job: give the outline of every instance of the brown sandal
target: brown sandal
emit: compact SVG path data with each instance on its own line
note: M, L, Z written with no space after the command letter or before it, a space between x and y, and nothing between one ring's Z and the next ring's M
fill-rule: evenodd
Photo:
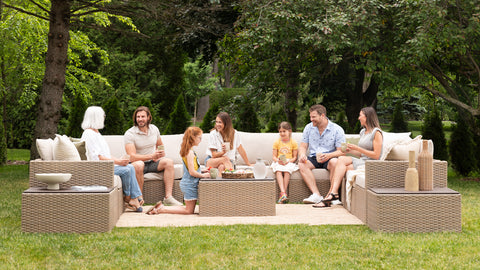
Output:
M156 202L158 203L148 211L147 210L146 214L151 215L155 215L160 213L159 210L164 208L164 206L162 202L163 201L158 201L160 202Z

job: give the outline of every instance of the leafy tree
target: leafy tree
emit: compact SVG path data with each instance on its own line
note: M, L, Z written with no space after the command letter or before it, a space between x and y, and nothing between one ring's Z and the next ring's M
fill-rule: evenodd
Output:
M71 110L68 119L68 123L66 133L69 136L77 138L80 138L83 132L82 127L81 129L81 124L83 120L84 114L87 108L87 103L81 93L77 93L74 97L72 104Z
M202 64L200 57L193 62L187 62L184 66L183 70L185 75L185 81L186 95L187 99L194 100L194 106L193 111L194 121L196 121L197 105L198 99L202 97L207 95L215 89L215 78L211 74L211 69L209 65Z
M124 120L122 111L118 100L116 96L112 96L108 102L104 106L106 116L105 121L105 126L102 133L106 135L116 135L125 133L124 125L125 121Z
M170 116L169 121L165 129L164 134L183 134L190 125L191 121L190 122L191 117L187 112L183 96L179 95L175 103L174 108Z
M440 119L440 115L436 107L432 111L425 115L424 123L422 127L422 135L423 139L432 139L435 148L434 151L434 159L447 160L448 162L448 151L446 142L445 135L443 128L442 120Z
M477 162L474 151L475 145L473 139L473 135L469 128L467 124L461 116L458 116L457 123L454 127L451 137L449 145L449 149L451 160L452 167L460 174L464 176L468 176L471 172L477 169Z
M220 105L219 107L218 103L213 103L208 110L205 115L202 122L199 127L201 128L204 133L207 133L211 131L209 130L214 129L216 116L220 113Z
M395 107L392 118L391 127L390 131L393 132L408 132L408 124L405 120L404 116L403 107L401 102L396 102Z
M446 101L458 110L464 110L469 113L462 115L476 134L480 134L480 128L477 124L480 117L480 68L480 56L478 52L480 48L480 36L478 32L480 22L478 18L479 6L477 1L398 1L385 5L384 30L385 41L382 47L382 51L374 55L381 70L381 76L385 84L401 92L411 87L417 87Z

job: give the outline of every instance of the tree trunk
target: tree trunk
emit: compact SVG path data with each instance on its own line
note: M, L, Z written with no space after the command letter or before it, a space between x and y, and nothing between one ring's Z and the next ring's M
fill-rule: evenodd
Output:
M358 115L361 109L366 106L371 106L375 108L377 101L378 85L375 81L373 75L370 79L370 82L367 87L364 87L365 77L365 71L362 69L356 71L355 85L353 90L347 96L346 109L345 107L346 114L348 121L349 127L353 130L358 120Z
M61 114L62 99L65 83L66 66L68 61L68 48L70 21L70 11L71 1L67 0L52 0L51 4L47 51L45 63L45 72L41 92L38 103L37 119L34 134L31 150L31 158L34 159L39 157L35 141L38 138L53 138L57 130Z

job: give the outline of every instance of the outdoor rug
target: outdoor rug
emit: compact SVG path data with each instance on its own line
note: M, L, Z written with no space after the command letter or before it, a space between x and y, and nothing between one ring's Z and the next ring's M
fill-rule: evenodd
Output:
M221 217L206 217L198 215L198 205L194 215L163 214L155 215L144 214L154 206L144 206L144 213L124 212L120 217L116 225L118 227L165 227L172 226L176 227L197 226L247 224L264 224L268 225L289 224L326 225L362 225L363 223L356 217L349 212L341 205L335 205L331 207L318 209L314 208L310 205L300 204L276 204L276 216L251 216Z

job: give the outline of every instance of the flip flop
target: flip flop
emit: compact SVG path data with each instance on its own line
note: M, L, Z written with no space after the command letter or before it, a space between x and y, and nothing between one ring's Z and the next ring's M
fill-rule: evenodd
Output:
M146 214L151 215L159 214L158 211L159 210L163 208L164 208L164 206L162 202L163 201L158 201L160 202L156 202L158 203L148 211L147 210Z

